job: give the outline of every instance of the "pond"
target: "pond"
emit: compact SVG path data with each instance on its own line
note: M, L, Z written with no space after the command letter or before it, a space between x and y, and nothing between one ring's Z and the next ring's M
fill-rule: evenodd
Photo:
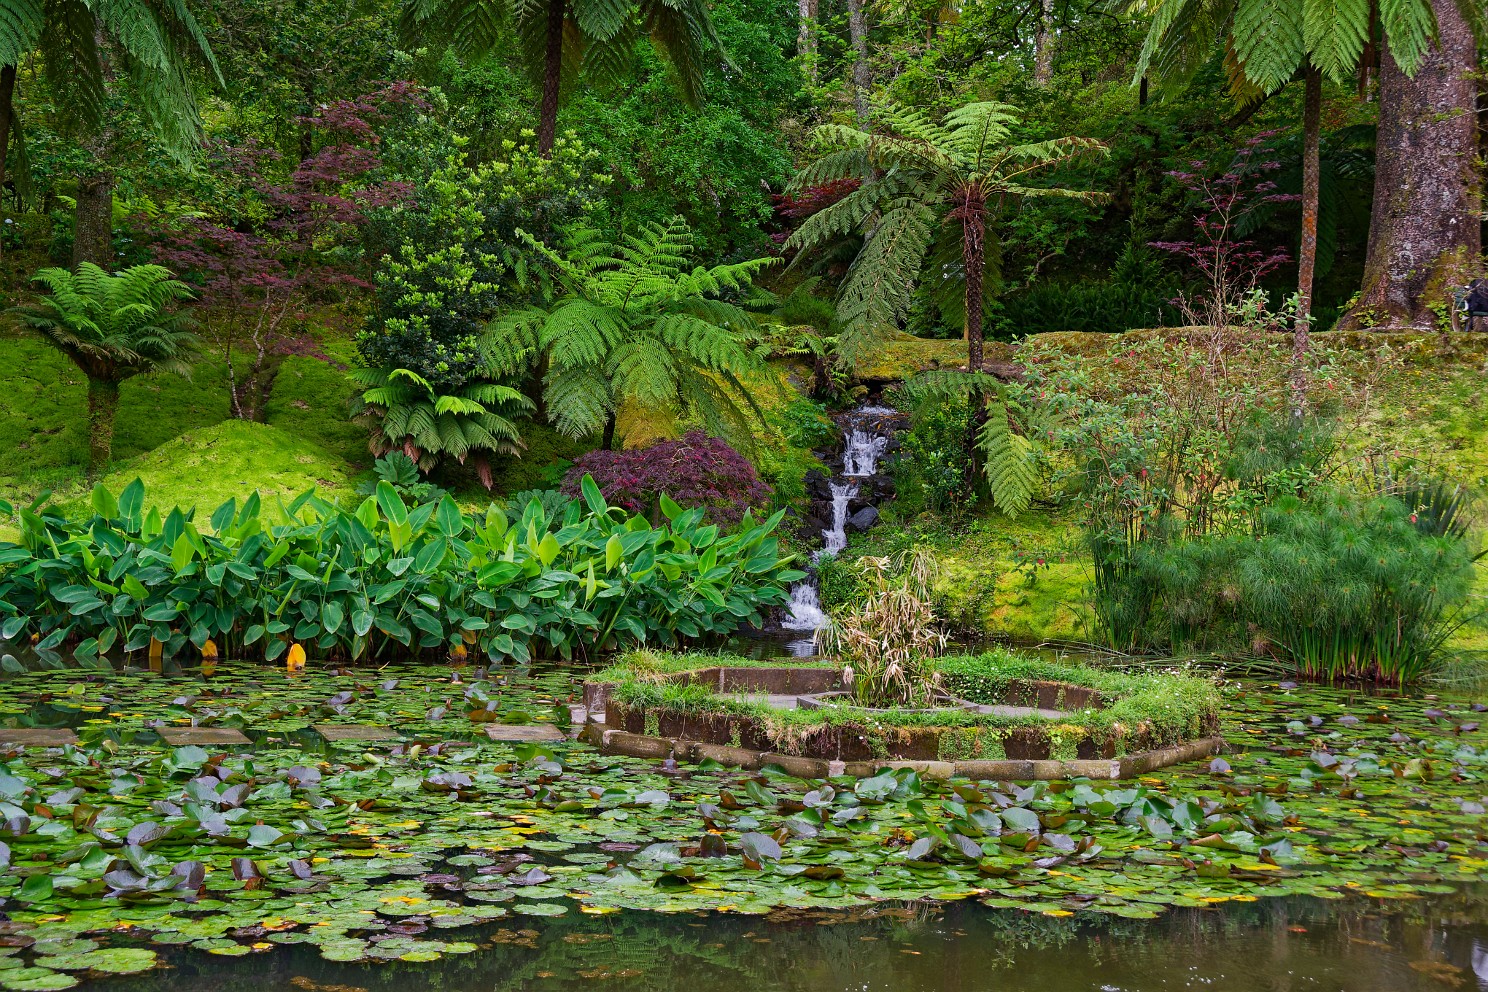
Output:
M633 912L599 919L548 920L518 929L498 928L483 935L481 952L430 964L337 965L301 948L226 962L186 951L168 956L172 992L364 990L376 992L435 987L455 992L521 989L539 992L578 990L753 992L971 992L993 988L1040 992L1142 992L1194 988L1225 992L1340 990L1355 992L1442 992L1449 989L1488 989L1488 889L1480 889L1405 912L1301 898L1280 899L1209 910L1179 910L1158 921L1060 919L953 904L943 909L889 905L858 914L798 913L760 920L720 914L678 917ZM97 983L98 992L140 992L161 987L159 975Z
M431 666L305 672L238 664L166 666L161 673L33 658L0 664L0 736L40 731L75 735L69 750L19 749L0 764L0 838L9 867L0 877L0 989L159 989L165 967L171 989L449 988L784 989L1487 989L1488 748L1478 698L1379 695L1270 682L1231 685L1226 697L1226 756L1119 783L938 783L901 772L853 782L603 756L564 737L583 673L556 667L499 671Z

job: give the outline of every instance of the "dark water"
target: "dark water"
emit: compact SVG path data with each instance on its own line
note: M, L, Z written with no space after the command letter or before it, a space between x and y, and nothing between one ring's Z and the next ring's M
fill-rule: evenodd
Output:
M1180 989L1244 992L1438 992L1488 989L1488 893L1485 889L1384 910L1369 904L1282 898L1207 910L1179 910L1155 921L1062 919L958 904L939 909L887 906L849 916L804 912L767 919L718 915L703 917L632 913L515 922L477 937L455 930L449 937L481 941L482 950L429 963L337 964L321 960L313 949L291 946L243 958L222 959L191 950L168 956L172 971L89 983L88 992L220 992L253 989L263 992L410 992L432 988L457 992L604 990L647 992L979 992L990 989L1035 992L1139 992Z

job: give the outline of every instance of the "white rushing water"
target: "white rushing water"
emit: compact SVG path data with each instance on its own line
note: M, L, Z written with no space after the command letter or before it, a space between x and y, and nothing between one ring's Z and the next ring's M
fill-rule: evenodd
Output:
M792 630L814 631L827 624L827 617L821 608L817 589L815 585L807 580L792 586L791 592L790 615L781 623L784 628Z
M814 562L824 555L835 555L847 546L846 526L850 502L860 493L860 483L852 480L875 475L880 459L886 452L890 436L876 425L866 427L858 425L866 418L880 418L896 413L890 407L866 406L855 411L848 419L849 429L844 432L843 481L830 481L829 486L832 498L832 519L830 527L822 529L823 547L812 556ZM792 587L788 616L781 622L784 629L814 633L827 625L830 620L822 609L815 579L809 577ZM815 653L815 639L811 637L791 642L788 647L794 655L802 656Z
M878 460L886 450L889 437L883 434L873 434L861 428L856 428L846 434L843 458L843 474L849 477L865 477L875 474Z
M835 554L846 548L847 540L845 532L849 503L859 493L859 485L854 482L833 482L829 484L832 497L833 517L831 527L823 530L823 547L818 554Z

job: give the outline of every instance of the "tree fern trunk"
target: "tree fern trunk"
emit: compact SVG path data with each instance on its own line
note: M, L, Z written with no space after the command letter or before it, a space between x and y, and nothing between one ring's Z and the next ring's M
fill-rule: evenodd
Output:
M1307 382L1306 357L1309 341L1309 326L1316 264L1320 181L1320 146L1322 79L1320 71L1309 63L1305 79L1303 138L1302 227L1300 240L1298 282L1298 303L1294 327L1292 382L1292 405L1294 418L1300 419L1304 411Z
M614 450L614 446L617 424L617 415L615 411L611 410L608 414L603 430L601 442L601 448L606 451Z
M968 192L958 211L963 228L963 263L965 276L964 299L964 324L968 355L968 369L973 372L979 371L983 363L983 286L985 270L985 197L979 189Z
M1430 329L1437 319L1431 307L1448 302L1451 287L1467 282L1481 261L1483 201L1480 176L1475 169L1478 135L1476 108L1477 87L1470 68L1479 64L1476 41L1455 0L1435 0L1433 6L1439 28L1439 41L1429 46L1413 80L1405 76L1388 50L1381 56L1379 116L1373 208L1362 290L1355 305L1340 326L1349 328Z
M868 29L863 0L847 0L849 15L849 29L854 58L851 73L852 88L856 112L860 125L866 127L871 116L868 99L872 81L869 65L868 38Z
M562 75L562 53L566 0L551 0L548 8L543 83L539 112L538 151L545 158L551 157L555 141L560 88Z
M5 65L0 71L0 191L3 191L6 175L6 167L14 110L13 101L17 67L13 65Z
M115 418L119 400L119 384L111 380L88 377L87 404L89 439L89 452L88 471L91 478L102 474L110 462Z

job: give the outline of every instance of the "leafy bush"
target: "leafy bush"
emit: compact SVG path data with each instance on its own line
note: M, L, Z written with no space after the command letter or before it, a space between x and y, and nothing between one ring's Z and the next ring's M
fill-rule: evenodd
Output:
M1122 562L1122 592L1117 603L1101 603L1112 596L1097 589L1098 623L1112 611L1132 612L1135 599L1146 596L1141 617L1148 623L1147 639L1162 647L1243 647L1289 660L1302 676L1330 680L1359 678L1402 685L1428 673L1438 663L1443 640L1459 626L1473 577L1472 554L1459 533L1437 533L1407 506L1392 498L1361 498L1348 492L1320 492L1308 501L1285 495L1257 512L1257 530L1170 541L1147 540L1136 545Z
M732 631L744 622L760 623L762 608L787 602L789 583L803 576L781 556L774 533L782 514L757 524L747 513L734 534L703 523L704 511L660 501L667 521L659 526L606 504L593 480L584 479L582 505L571 506L556 534L541 506L528 506L515 518L496 506L478 516L465 515L449 497L410 508L385 480L352 512L306 492L284 507L287 525L268 526L255 493L240 506L232 499L213 512L205 528L182 510L144 512L145 488L137 479L116 496L99 485L92 494L93 516L69 519L54 509L22 508L18 515L20 543L0 543L0 638L34 637L42 651L72 644L85 657L117 648L138 652L158 640L167 656L212 639L230 655L258 652L273 661L298 642L324 657L364 659L477 647L494 661L557 655L565 658L645 643L668 644ZM0 514L10 517L15 508L0 500Z
M596 450L578 458L564 481L563 493L578 495L584 477L592 476L606 500L633 513L654 515L663 496L687 505L708 508L722 524L737 524L749 508L763 507L770 498L770 488L760 480L753 466L725 441L693 430L679 439L627 451Z
M972 407L965 398L915 405L915 414L908 429L899 435L900 451L891 464L896 490L895 510L905 518L924 513L944 517L956 517L970 510L976 502L975 472L970 445Z

